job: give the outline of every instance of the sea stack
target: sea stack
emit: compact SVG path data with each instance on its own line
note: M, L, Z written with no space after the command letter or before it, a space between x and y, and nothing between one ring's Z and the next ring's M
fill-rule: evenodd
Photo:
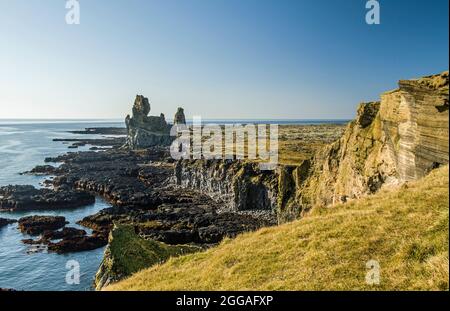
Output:
M174 125L185 124L186 124L186 120L183 108L179 107L174 117Z
M142 149L154 146L166 146L170 145L173 139L170 135L170 125L166 122L164 114L160 114L160 116L149 116L151 108L148 98L141 95L137 95L132 110L132 118L128 114L125 120L127 131L127 146L132 149Z

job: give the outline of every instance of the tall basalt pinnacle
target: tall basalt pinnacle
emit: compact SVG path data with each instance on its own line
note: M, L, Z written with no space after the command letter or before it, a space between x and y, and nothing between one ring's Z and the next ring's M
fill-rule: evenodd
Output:
M170 125L166 122L164 114L161 113L160 116L149 116L151 108L148 98L141 95L137 95L132 109L132 118L128 114L125 119L128 134L126 147L133 149L141 149L156 146L165 146L170 145L172 141L172 137L170 137Z
M299 212L314 206L327 206L353 199L375 192L382 188L421 178L433 169L449 162L449 115L448 104L449 88L448 72L413 80L400 80L398 89L382 94L380 102L360 104L356 119L349 123L343 135L339 140L320 151L314 158L307 182L297 188L296 197Z
M186 120L183 108L179 107L174 117L174 125L178 125L180 124L184 125L186 124Z

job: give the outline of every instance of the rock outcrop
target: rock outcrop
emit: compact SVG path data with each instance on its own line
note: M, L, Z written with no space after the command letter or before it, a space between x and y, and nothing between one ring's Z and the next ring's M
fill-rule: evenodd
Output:
M47 231L57 230L63 227L67 224L65 217L59 216L28 216L19 219L18 223L20 231L27 234L33 235L37 235Z
M18 185L12 186L0 187L0 210L12 210L16 211L23 210L49 210L67 208L75 208L95 203L95 196L83 191L78 191L63 187L55 189L37 189L30 185Z
M356 119L350 123L342 137L337 141L326 147L315 156L302 184L295 183L295 199L284 210L298 215L314 206L328 206L377 192L380 188L393 186L421 178L436 168L449 162L449 121L448 102L449 90L448 71L444 73L415 80L400 80L398 89L382 94L380 102L363 103L359 106Z
M69 227L65 227L61 230L56 230L58 229L66 224L66 222L62 223L60 219L53 219L36 218L40 216L34 216L34 220L23 220L20 228L23 232L35 235L41 234L39 239L25 239L21 241L25 244L47 246L39 249L44 250L45 248L50 252L54 252L60 254L91 250L105 246L107 243L107 233L94 231L89 237L85 230Z
M99 290L112 283L120 280L150 266L163 263L170 258L202 250L202 248L194 245L169 245L149 239L144 239L139 237L132 225L123 225L114 228L110 233L108 246L105 250L104 257L95 278L95 289Z
M313 158L304 160L295 165L280 165L276 172L260 172L253 163L226 161L182 160L177 163L175 171L176 182L179 186L200 190L224 206L223 210L236 211L276 211L279 222L284 222L297 218L314 206L327 206L353 199L376 192L382 188L401 184L413 180L419 179L435 168L448 163L449 151L448 72L413 80L400 80L398 89L382 94L380 102L363 103L359 105L356 119L349 123L343 135L336 141L319 150Z
M60 241L56 242L48 242L48 251L53 252L60 254L72 252L76 252L92 250L105 246L107 243L107 237L101 234L95 233L89 236L85 235L79 235L71 236L64 238Z
M275 212L277 204L277 180L276 173L272 171L261 171L257 163L253 163L240 161L222 160L181 160L177 162L175 170L175 176L177 185L198 190L208 195L217 202L223 203L223 210L230 211L260 211Z
M10 219L0 218L0 230L3 227L13 223L16 223L17 221L18 220Z
M174 125L182 124L186 124L186 120L183 108L179 107L174 117Z
M173 140L170 134L170 125L166 122L164 114L157 116L148 116L151 109L148 98L141 95L137 95L134 104L132 111L132 118L128 114L125 120L127 131L127 146L132 149L142 149L154 146L169 146Z

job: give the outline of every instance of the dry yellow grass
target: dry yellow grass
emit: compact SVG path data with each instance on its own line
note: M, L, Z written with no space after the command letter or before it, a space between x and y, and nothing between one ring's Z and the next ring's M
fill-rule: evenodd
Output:
M327 209L317 209L303 219L277 227L265 228L256 232L241 235L232 241L228 239L216 247L204 252L171 259L166 263L142 271L129 278L111 286L106 290L448 290L449 277L448 246L449 207L448 188L449 181L448 166L433 172L424 179L390 191L384 191L369 197ZM370 260L377 260L380 266L380 285L368 285L365 281L368 270L365 264Z

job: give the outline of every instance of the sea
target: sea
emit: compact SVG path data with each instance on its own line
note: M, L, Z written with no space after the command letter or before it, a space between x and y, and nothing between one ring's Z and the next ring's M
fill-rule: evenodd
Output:
M17 224L10 224L0 229L0 288L31 291L88 291L93 290L93 280L103 257L104 247L95 250L61 255L40 250L35 246L26 245L20 241L31 237L17 230ZM72 134L68 131L75 131L90 127L124 127L124 122L120 120L24 120L0 119L0 186L13 185L32 185L38 188L43 187L42 183L46 177L20 174L33 168L37 165L43 165L45 157L54 157L69 152L68 145L61 142L54 142L53 138L99 138L99 135ZM82 228L75 222L111 206L98 196L95 203L81 208L53 211L0 212L0 218L18 219L25 216L34 215L43 215L64 216L69 223L68 226L81 228L89 232L89 229ZM244 124L249 123L278 124L327 124L336 123L340 124L348 122L347 120L211 120L202 120L203 123L227 124L234 123ZM87 145L74 150L79 151L87 150L91 146ZM75 270L79 270L79 278L74 277Z

